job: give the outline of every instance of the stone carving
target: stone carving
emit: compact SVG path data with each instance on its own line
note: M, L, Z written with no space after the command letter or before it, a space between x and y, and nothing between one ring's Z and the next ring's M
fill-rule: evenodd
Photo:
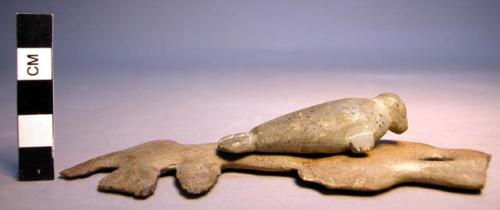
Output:
M87 176L97 171L108 169L115 170L99 182L98 190L125 193L144 199L154 193L159 176L169 171L175 171L181 187L189 194L201 194L210 190L215 184L223 169L244 169L275 172L296 171L300 178L308 182L314 182L331 189L359 191L380 191L402 183L418 183L470 190L480 190L484 187L490 155L477 151L462 149L442 149L423 144L401 141L379 141L388 130L400 134L408 129L405 103L396 95L391 93L383 93L371 99L354 98L342 99L321 104L290 113L257 126L250 131L224 137L216 144L183 145L170 140L161 140L153 141L121 151L108 154L87 161L60 172L62 178L70 179Z
M306 181L318 183L328 188L359 191L379 191L401 183L422 183L454 188L476 190L482 189L485 183L486 173L490 158L489 154L467 149L442 149L423 144L400 141L390 141L384 140L379 142L376 149L368 151L366 156L353 156L351 152L331 156L313 157L305 155L251 154L221 154L216 151L217 144L184 145L168 140L156 140L121 151L108 154L87 161L65 170L60 173L63 178L70 179L87 176L101 170L108 169L115 170L102 179L98 186L99 190L123 193L142 198L152 195L156 187L157 180L162 173L175 170L181 187L189 194L198 194L207 192L216 182L223 169L247 169L259 171L297 171L300 178Z
M405 103L397 95L390 93L383 93L372 99L358 98L350 98L327 102L290 113L259 125L250 131L227 136L221 139L218 143L219 150L232 153L255 152L286 153L339 153L350 149L353 153L364 153L373 148L376 142L389 130L398 134L402 133L408 129Z

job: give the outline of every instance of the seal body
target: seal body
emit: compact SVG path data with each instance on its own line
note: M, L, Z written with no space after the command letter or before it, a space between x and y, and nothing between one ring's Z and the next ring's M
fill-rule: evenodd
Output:
M396 94L386 93L371 99L365 98L349 98L332 101L302 109L279 117L257 126L250 131L224 137L218 142L218 148L223 151L235 153L250 152L291 153L338 153L350 150L356 153L364 153L374 147L376 142L389 130L398 133L404 132L407 128L406 109L404 104Z

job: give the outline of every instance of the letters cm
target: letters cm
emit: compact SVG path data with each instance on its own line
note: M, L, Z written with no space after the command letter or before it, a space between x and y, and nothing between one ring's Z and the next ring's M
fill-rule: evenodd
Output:
M28 54L27 56L28 60L27 65L28 66L26 70L28 75L33 76L37 75L39 73L38 62L39 61L38 56L37 54Z

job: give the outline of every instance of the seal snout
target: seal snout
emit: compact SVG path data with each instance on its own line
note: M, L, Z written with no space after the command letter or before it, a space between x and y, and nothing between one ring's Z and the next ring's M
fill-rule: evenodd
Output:
M240 133L223 137L224 138L220 139L217 146L219 151L220 150L226 152L234 153L238 153L253 152L254 150L254 142L249 133L247 132L243 132L245 133Z

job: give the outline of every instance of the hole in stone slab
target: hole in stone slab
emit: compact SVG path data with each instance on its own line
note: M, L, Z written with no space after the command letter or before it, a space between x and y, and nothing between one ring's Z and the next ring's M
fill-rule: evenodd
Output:
M441 155L435 155L428 157L420 159L420 160L425 161L452 161L453 159L454 158L439 156Z

